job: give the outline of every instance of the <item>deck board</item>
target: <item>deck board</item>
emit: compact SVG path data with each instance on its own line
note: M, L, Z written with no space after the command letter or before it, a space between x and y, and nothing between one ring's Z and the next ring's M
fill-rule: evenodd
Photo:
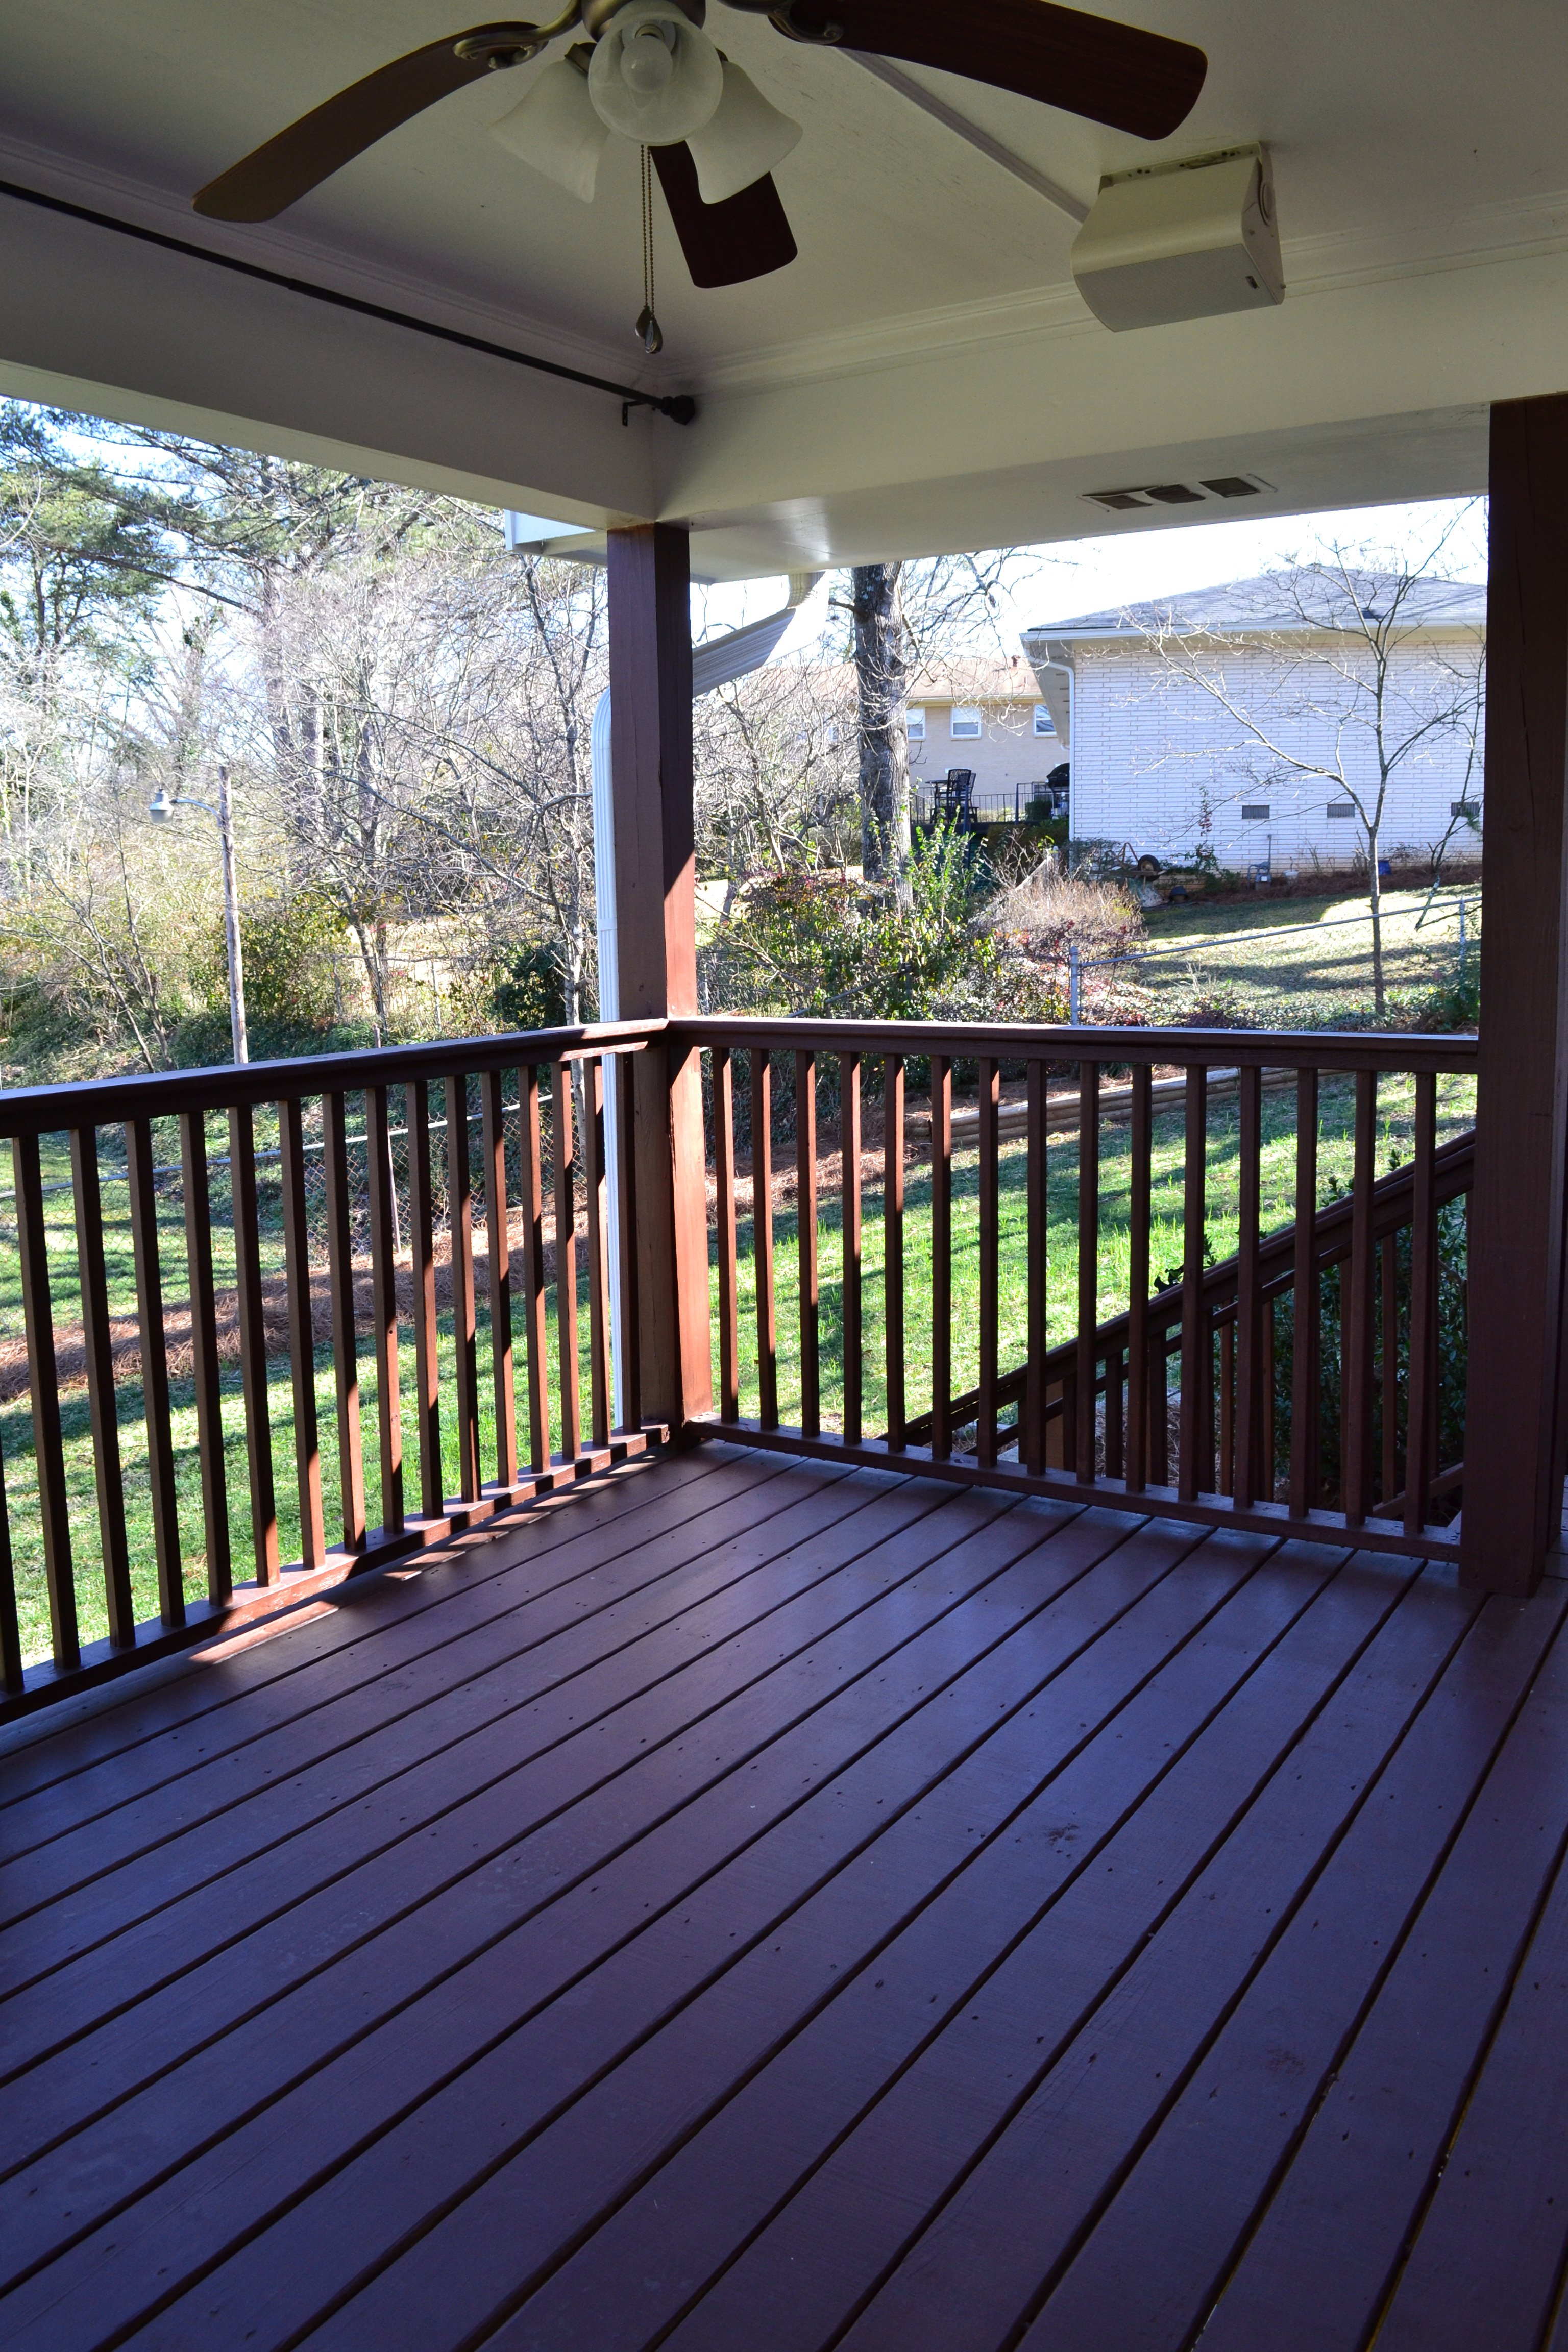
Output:
M7 2346L444 2347L935 2352L1323 2345L1417 2345L1536 2352L1560 2290L1567 2237L1568 1665L1561 1582L1526 1604L1462 1595L1448 1570L709 1446L565 1496L405 1580L376 1579L325 1614L208 1665L186 1660L0 1748L1 2325Z

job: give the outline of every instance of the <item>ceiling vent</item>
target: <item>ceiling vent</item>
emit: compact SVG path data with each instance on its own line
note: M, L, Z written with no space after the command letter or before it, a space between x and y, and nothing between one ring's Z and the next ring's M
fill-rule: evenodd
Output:
M1135 486L1081 494L1089 501L1110 512L1179 508L1249 498L1272 491L1276 486L1255 475L1233 474L1191 481Z

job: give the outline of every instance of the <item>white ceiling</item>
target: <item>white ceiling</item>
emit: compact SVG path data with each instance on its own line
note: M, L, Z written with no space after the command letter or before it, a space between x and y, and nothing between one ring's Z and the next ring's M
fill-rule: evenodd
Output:
M641 299L636 152L612 141L593 207L581 206L482 135L541 68L494 76L405 126L268 229L228 231L188 214L189 193L272 131L379 62L462 25L429 0L0 0L0 174L85 205L598 373L700 396L693 426L639 417L623 433L617 405L0 202L0 383L427 479L588 524L660 512L708 531L702 569L732 573L928 548L1069 536L1112 527L1082 494L1122 483L1257 470L1282 509L1473 488L1484 475L1484 404L1568 383L1568 10L1536 0L1486 12L1453 0L1139 0L1121 13L1206 48L1211 74L1189 123L1160 150L956 77L921 76L984 130L1086 203L1105 169L1260 138L1273 149L1289 293L1281 311L1114 337L1089 319L1069 280L1070 221L845 57L786 42L761 18L713 5L709 29L806 132L775 175L802 252L791 268L748 286L702 294L690 286L667 222L657 244L665 354L647 367L630 329Z

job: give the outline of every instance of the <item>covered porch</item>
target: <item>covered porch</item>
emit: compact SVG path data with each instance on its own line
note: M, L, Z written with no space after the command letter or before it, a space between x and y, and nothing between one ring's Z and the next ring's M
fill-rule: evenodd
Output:
M1557 1874L1568 1829L1568 1716L1558 1578L1525 1604L1468 1591L1421 1562L744 1450L718 1443L622 1467L495 1533L192 1654L5 1757L6 2336L15 2347L269 2345L768 2347L1525 2347L1548 2340L1568 2251L1568 1897Z
M274 226L191 224L187 191L331 82L374 65L362 27L158 0L133 41L112 8L39 9L16 33L0 381L12 393L440 487L553 520L609 577L614 1023L0 1095L13 1168L34 1439L0 1515L0 2065L6 2085L0 2315L18 2345L828 2346L1554 2346L1568 2256L1563 2059L1564 1234L1568 1207L1568 308L1549 202L1568 50L1509 23L1476 60L1456 7L1449 62L1410 97L1407 26L1349 37L1321 9L1255 71L1247 15L1223 1L1152 12L1215 64L1175 158L1242 135L1297 148L1301 294L1275 311L1110 336L1074 307L1058 195L1149 151L994 89L954 111L882 117L899 91L805 43L779 69L844 168L799 182L800 273L668 299L666 352L633 373L613 356L624 260L604 208L584 230L542 201L523 265L476 154L425 118ZM704 1019L698 1009L691 804L690 585L1101 528L1109 487L1247 477L1270 512L1490 489L1483 1009L1479 1038ZM1424 209L1385 221L1385 150L1347 140L1348 92L1372 92ZM1460 212L1426 178L1464 121L1496 142ZM134 1316L118 1312L103 1204L124 1183ZM764 75L773 29L731 10L723 36ZM857 236L889 273L872 299L842 261ZM91 1491L74 1486L71 1414L91 1430ZM443 33L407 0L406 45Z

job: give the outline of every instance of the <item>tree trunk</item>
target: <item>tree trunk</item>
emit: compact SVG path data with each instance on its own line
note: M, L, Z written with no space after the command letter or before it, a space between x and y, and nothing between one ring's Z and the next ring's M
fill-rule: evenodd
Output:
M1374 822L1368 829L1369 873L1369 890L1372 938L1372 952L1375 1017L1380 1023L1385 1018L1386 1000L1381 926L1380 824Z
M858 689L859 774L863 867L867 879L886 879L901 874L910 850L908 745L905 704L908 668L901 592L901 563L855 566L851 574Z

